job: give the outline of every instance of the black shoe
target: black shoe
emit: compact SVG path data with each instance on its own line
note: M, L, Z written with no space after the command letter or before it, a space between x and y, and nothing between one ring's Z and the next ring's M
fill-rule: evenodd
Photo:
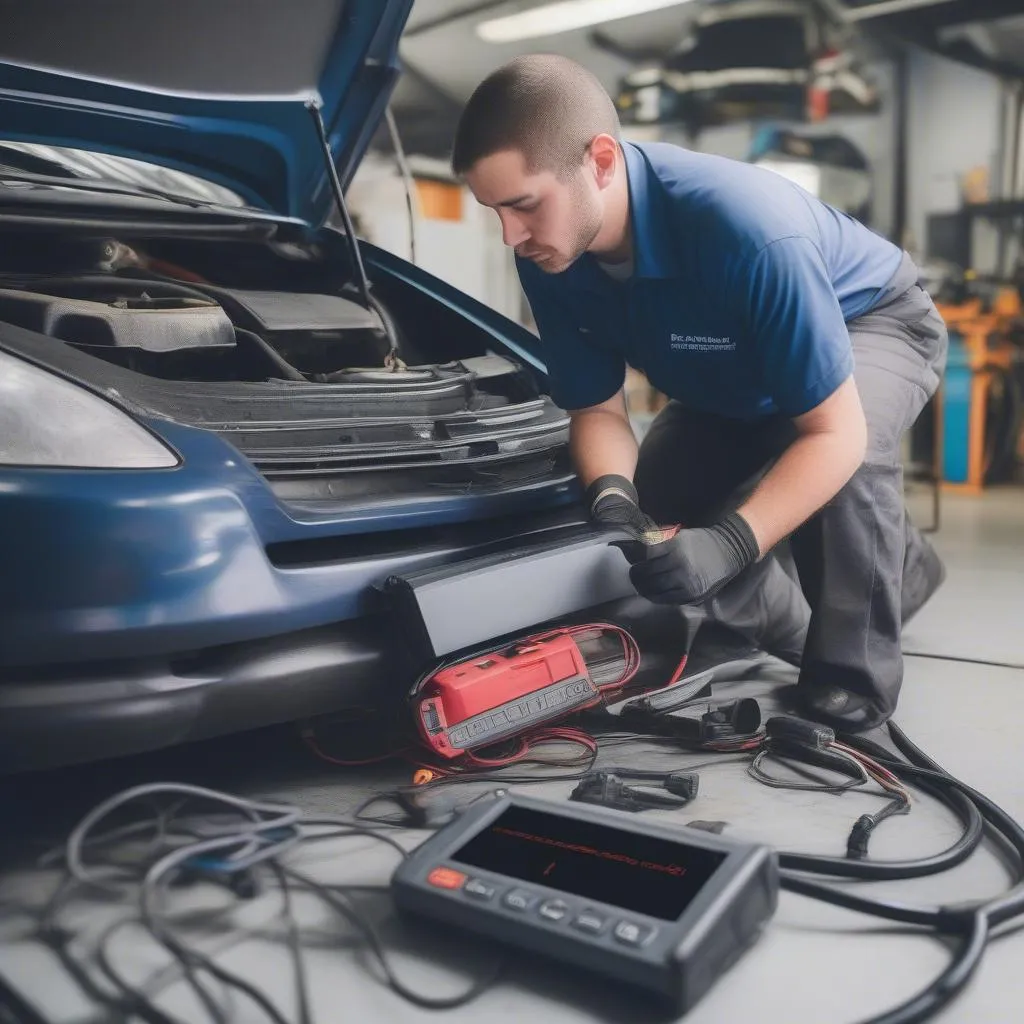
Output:
M926 538L914 529L909 535L902 584L902 624L908 623L921 609L940 587L946 578L946 569L939 555Z
M856 733L869 731L881 725L890 717L890 713L882 712L870 698L836 687L829 687L820 689L804 690L798 694L800 702L808 715L817 721L829 726L837 732Z

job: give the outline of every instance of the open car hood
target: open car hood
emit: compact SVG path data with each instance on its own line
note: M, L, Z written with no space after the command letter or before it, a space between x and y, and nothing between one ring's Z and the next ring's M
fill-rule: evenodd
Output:
M397 76L397 46L413 0L304 0L300 5L274 0L186 0L157 4L125 0L31 0L0 0L0 140L46 144L140 159L189 173L233 190L249 205L320 226L330 210L331 194L322 150L308 102L318 99L342 184L349 182L381 118Z

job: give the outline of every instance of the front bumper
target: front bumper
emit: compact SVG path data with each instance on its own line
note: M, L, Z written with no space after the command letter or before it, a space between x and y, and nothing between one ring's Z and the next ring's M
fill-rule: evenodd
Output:
M0 687L0 774L50 768L146 752L182 743L379 702L381 681L388 678L387 644L372 622L346 624L198 652L183 658L152 658L65 668L61 671L6 673Z
M182 468L155 472L0 470L0 680L40 668L165 657L322 627L368 615L373 588L389 576L418 570L580 527L580 510L570 505L572 483L556 479L472 495L440 493L429 500L341 504L326 512L292 508L279 501L255 468L227 443L209 432L164 424L160 430L184 455Z
M168 657L152 656L98 664L6 672L0 682L0 773L39 769L136 753L233 732L400 699L412 681L417 656L401 641L400 618L392 614L385 597L377 592L375 612L353 621ZM446 592L462 607L480 596L480 564L484 564L493 606L482 609L482 620L495 636L538 623L536 616L565 617L633 595L624 558L608 544L609 536L575 530L560 545L550 537L505 550L501 557L467 560L464 592L460 594L457 566L446 574ZM544 600L533 602L521 588L523 568L540 560L547 578L536 581ZM584 580L586 585L546 586L547 579ZM516 594L501 582L503 571L521 587Z

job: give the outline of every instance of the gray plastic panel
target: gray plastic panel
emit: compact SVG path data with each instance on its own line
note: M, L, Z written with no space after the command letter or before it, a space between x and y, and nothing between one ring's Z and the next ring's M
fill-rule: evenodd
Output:
M637 593L629 580L629 566L621 550L609 544L617 535L590 531L558 541L520 548L433 571L392 578L386 588L399 599L406 613L408 630L419 633L427 656L438 657Z

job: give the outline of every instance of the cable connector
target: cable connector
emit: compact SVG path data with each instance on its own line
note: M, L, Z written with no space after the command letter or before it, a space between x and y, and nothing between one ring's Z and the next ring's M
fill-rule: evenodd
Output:
M677 795L665 785L666 792L662 793L646 787L626 785L617 774L605 771L588 773L578 784L569 797L571 801L588 803L636 813L647 809L668 809L681 807L692 798ZM686 789L686 783L680 780L680 788ZM691 788L696 792L696 784L691 782ZM682 777L688 773L677 773Z
M853 827L847 842L847 858L860 861L866 857L871 834L876 824L876 820L870 815L865 814L858 818Z
M766 722L766 735L768 739L783 739L819 750L824 750L835 742L835 731L827 726L790 716L774 716Z
M666 791L688 801L695 799L699 790L699 775L694 772L679 771L670 774L665 778L663 785Z

